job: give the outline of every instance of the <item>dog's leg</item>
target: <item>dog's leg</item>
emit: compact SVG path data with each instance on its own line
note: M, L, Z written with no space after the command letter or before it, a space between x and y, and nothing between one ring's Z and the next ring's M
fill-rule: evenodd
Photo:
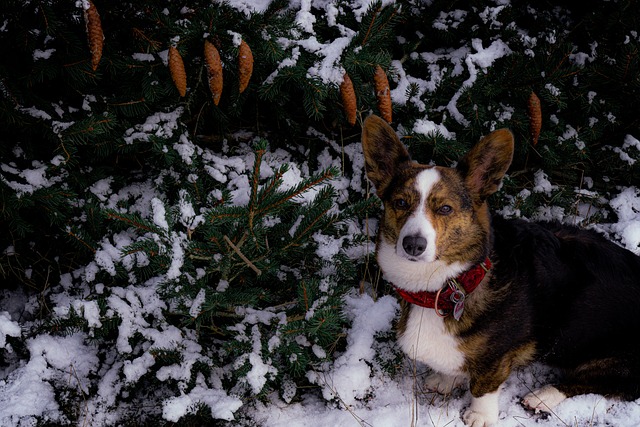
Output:
M557 405L567 398L577 395L594 393L609 396L616 396L628 400L636 400L640 395L640 365L637 355L628 357L615 357L594 360L583 364L572 370L567 372L561 382L555 385L546 385L540 389L526 395L523 399L523 405L535 411L551 412Z
M448 375L436 372L428 376L425 380L424 384L427 390L435 391L441 394L448 394L452 393L452 391L466 383L467 379L464 375Z
M476 370L470 372L470 389L472 397L471 406L463 413L463 420L468 427L488 427L497 423L499 418L499 408L498 404L499 398L500 388L510 374L512 367L518 365L517 358L521 353L520 351L513 351L496 360L489 365L476 365Z
M468 427L488 427L493 425L498 421L499 411L498 403L500 387L509 375L509 371L499 371L488 374L471 376L470 381L470 387L472 398L470 406L463 414L463 420Z

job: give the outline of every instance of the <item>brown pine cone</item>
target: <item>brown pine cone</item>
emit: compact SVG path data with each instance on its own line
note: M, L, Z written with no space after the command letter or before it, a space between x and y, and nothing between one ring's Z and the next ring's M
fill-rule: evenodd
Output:
M86 30L88 38L89 47L91 54L91 64L94 71L96 70L100 62L103 48L104 37L99 14L94 4L89 0L89 7L84 11L84 15L86 26Z
M385 71L377 64L374 76L375 89L378 102L378 109L383 119L389 123L392 123L392 107L389 83Z
M345 112L347 119L348 123L352 126L354 126L356 121L357 106L357 102L355 93L352 81L347 73L344 73L343 81L340 86L340 91L343 104L343 108Z
M223 87L223 72L221 59L217 48L212 43L205 39L204 46L204 55L208 73L209 85L212 95L214 104L217 106L220 100Z
M537 144L541 129L542 121L541 105L540 100L536 94L532 91L529 98L528 102L529 124L529 128L531 136L532 145L534 146Z
M242 93L247 87L249 83L252 73L253 69L253 55L251 50L243 39L239 47L238 60L239 84L239 92Z
M183 60L179 52L175 46L170 46L169 50L168 63L171 75L175 85L179 92L181 97L183 97L186 95L187 83L187 78Z

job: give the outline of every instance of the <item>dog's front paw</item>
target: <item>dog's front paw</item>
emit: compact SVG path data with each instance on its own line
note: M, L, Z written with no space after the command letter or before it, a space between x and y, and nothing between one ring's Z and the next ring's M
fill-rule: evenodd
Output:
M526 395L523 399L523 404L528 408L535 411L537 413L542 411L549 413L560 403L568 397L555 387L550 385L547 385L542 388Z
M463 416L463 420L466 426L471 427L488 427L494 425L498 419L497 414L495 417L468 409Z
M453 390L464 384L466 380L464 376L454 376L438 373L434 373L426 378L424 384L427 390L433 391L437 392L441 394L451 394Z
M497 423L499 413L498 402L499 390L479 397L473 397L470 406L463 415L463 422L469 427L488 427Z

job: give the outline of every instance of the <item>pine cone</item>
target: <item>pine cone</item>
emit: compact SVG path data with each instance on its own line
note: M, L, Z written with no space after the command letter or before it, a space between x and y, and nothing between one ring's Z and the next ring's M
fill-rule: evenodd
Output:
M93 71L96 70L100 62L103 48L104 37L99 14L94 4L89 0L89 7L84 11L84 15L89 46L92 58L91 63Z
M252 73L253 69L253 56L251 50L243 39L239 47L238 61L239 81L239 92L242 93L247 87L249 83Z
M175 85L179 92L181 97L184 97L186 94L187 82L187 78L183 60L179 52L175 46L169 47L168 63L171 75Z
M344 73L343 81L340 86L340 91L344 109L347 119L348 123L352 126L354 126L356 121L357 103L356 97L352 81L347 73Z
M392 108L389 83L385 71L377 64L374 76L375 89L378 102L378 109L383 119L389 123L392 123Z
M529 98L528 102L529 124L529 128L531 136L533 147L537 144L541 129L542 121L541 105L540 100L536 94L532 91Z
M209 80L209 86L212 93L213 101L216 106L219 104L223 87L223 72L221 59L217 48L212 43L205 39L204 46L204 54Z

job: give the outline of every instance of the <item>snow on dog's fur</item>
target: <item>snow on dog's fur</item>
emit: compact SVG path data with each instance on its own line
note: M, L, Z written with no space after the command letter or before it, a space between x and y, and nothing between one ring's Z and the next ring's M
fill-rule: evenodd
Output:
M497 130L482 138L454 168L421 165L411 161L407 151L391 128L380 118L371 115L364 123L362 137L367 174L384 206L377 244L377 260L385 276L410 303L405 302L398 328L398 340L401 347L410 357L431 367L436 372L427 380L427 386L442 393L467 382L473 399L463 416L464 423L473 427L493 425L499 418L498 400L500 387L513 369L537 359L562 368L565 374L557 384L549 385L524 397L523 404L536 411L549 411L567 397L585 393L597 393L631 399L640 398L640 342L630 337L640 326L640 258L608 241L597 233L557 223L537 223L491 217L486 199L496 192L512 160L514 145L513 135L506 129ZM470 275L477 280L468 286L463 283ZM455 309L446 309L444 303L455 304Z

